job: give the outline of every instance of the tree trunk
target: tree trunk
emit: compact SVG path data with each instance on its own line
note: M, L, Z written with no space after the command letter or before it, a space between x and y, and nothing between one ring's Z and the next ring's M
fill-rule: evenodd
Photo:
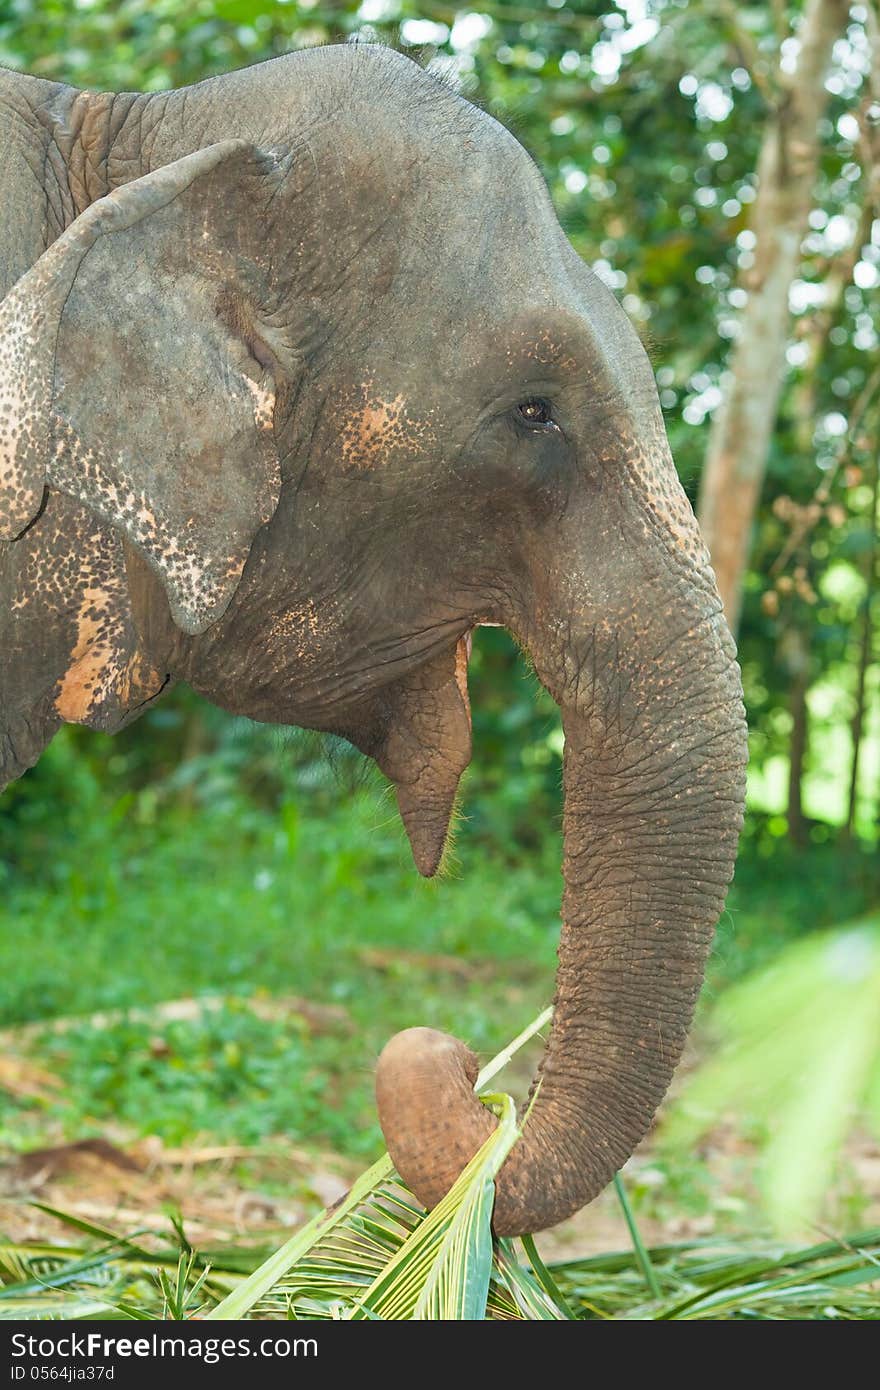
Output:
M865 597L854 713L851 728L852 745L853 749L848 802L847 835L854 836L858 802L859 767L865 720L867 676L873 653L873 607L880 551L878 532L880 528L880 460L874 455L873 500L870 517L871 539L865 562L866 593Z
M724 403L713 422L701 487L699 519L712 559L729 626L735 631L738 625L743 574L747 562L751 527L759 498L784 375L789 322L789 290L797 273L818 162L817 126L829 100L824 83L834 43L843 31L848 17L848 0L809 0L799 32L801 46L795 72L778 75L778 100L768 119L758 167L759 182L752 225L756 238L753 266L742 279L750 298L742 314L740 334L729 363L730 383Z
M806 698L810 682L809 635L800 629L791 629L787 645L786 662L791 678L789 697L789 707L792 718L792 729L789 752L789 767L787 813L789 839L798 847L803 847L807 840L807 826L802 807L802 783L809 738L809 714Z

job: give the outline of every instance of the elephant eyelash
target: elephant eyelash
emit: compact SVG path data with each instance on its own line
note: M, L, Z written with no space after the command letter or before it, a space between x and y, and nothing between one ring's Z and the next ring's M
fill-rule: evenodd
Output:
M541 397L532 397L518 403L516 407L516 413L519 420L527 429L541 432L549 430L559 431L560 427L554 416L553 408L550 402Z

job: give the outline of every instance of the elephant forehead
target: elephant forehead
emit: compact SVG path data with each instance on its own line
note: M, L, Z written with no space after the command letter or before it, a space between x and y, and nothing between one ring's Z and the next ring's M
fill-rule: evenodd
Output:
M413 412L404 393L384 391L372 382L364 382L348 393L344 393L333 414L342 462L346 469L368 470L420 456L437 440L431 410L422 416Z

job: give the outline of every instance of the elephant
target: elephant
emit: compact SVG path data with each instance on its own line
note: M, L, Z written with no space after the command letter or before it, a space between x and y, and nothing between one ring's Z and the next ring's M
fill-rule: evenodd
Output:
M669 449L650 361L628 316L563 234L539 169L509 130L405 56L377 45L338 45L297 52L179 90L152 94L91 92L7 71L0 72L0 625L0 785L30 768L63 722L115 733L178 681L236 715L336 734L373 760L393 785L418 871L435 874L472 740L467 671L472 632L487 623L508 628L560 709L564 733L563 893L553 1021L519 1137L497 1176L493 1223L497 1235L534 1232L573 1215L612 1179L649 1127L683 1049L736 854L743 810L746 739L740 675L707 554ZM498 1121L473 1092L477 1061L461 1041L418 1026L393 1037L377 1062L379 1117L396 1169L426 1207L437 1203Z

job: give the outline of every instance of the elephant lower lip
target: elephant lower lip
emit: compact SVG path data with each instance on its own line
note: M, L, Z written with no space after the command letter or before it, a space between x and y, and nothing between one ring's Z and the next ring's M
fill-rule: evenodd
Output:
M457 642L455 661L455 679L462 702L467 716L468 728L472 728L472 719L468 688L468 665L472 650L472 630L470 630Z
M473 625L465 634L461 640L466 644L466 657L469 662L472 653L473 641L474 632L479 628L499 628L505 625L494 620L482 619L478 619Z
M464 632L450 646L442 645L428 661L414 668L387 691L380 742L369 750L380 768L395 783L399 808L419 872L428 878L437 871L445 846L459 780L469 761L471 749L471 714L468 693L468 660L471 650L470 632Z

